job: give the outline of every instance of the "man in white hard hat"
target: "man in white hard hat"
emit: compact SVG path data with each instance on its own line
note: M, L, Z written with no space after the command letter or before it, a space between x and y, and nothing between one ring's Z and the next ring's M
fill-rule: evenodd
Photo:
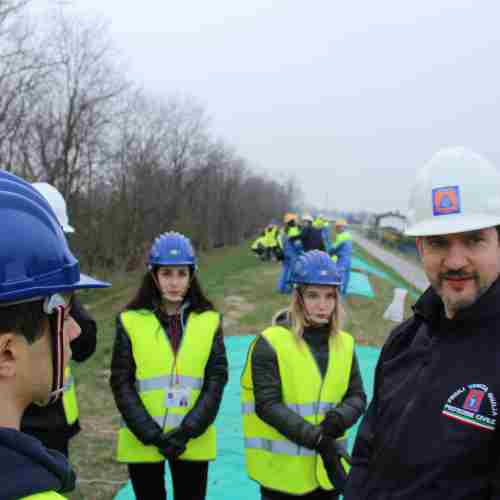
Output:
M500 254L499 232L500 224L500 174L487 160L463 147L439 151L418 174L410 199L409 222L406 234L417 237L417 246L425 272L431 285L415 304L413 317L394 329L385 344L376 369L374 396L360 428L354 447L352 468L344 500L382 499L427 500L500 500L500 431L497 426L500 394Z
M28 405L21 422L21 430L39 439L47 448L54 449L69 457L69 440L80 432L79 410L74 378L68 365L65 376L67 380L62 398L58 399L54 404L43 407L34 404ZM70 342L73 361L80 363L90 358L95 353L97 338L97 324L76 296L74 294L72 302L72 316L82 332ZM44 182L37 182L32 185L47 201L54 212L60 225L65 233L74 233L74 228L70 225L65 200L61 193L53 186Z

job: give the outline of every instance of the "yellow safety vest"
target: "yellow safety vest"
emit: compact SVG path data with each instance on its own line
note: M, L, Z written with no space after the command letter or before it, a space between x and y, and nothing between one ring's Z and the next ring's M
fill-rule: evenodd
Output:
M69 365L68 365L65 372L65 383L62 401L67 422L70 426L78 420L79 416L79 409L77 399L75 384L75 380L73 376Z
M277 239L277 232L278 228L275 226L270 227L266 228L265 237L265 246L269 248L275 247L278 244Z
M39 493L25 497L23 497L19 500L66 500L66 497L61 496L61 495L54 491L49 491L45 492Z
M199 397L203 384L205 369L212 347L215 335L220 323L220 315L214 311L209 311L198 314L193 312L189 315L176 360L169 340L155 314L148 310L125 311L121 316L121 321L131 341L133 355L136 366L136 389L146 409L151 416L166 432L180 425L184 417L192 408ZM118 436L117 461L128 463L159 462L165 459L156 446L143 444L123 423ZM179 459L198 461L214 460L216 456L216 430L212 424L201 436L189 440L186 450ZM167 390L177 384L191 389L191 396L187 406L166 407Z
M288 233L285 232L287 238L297 237L300 236L301 232L299 228L295 226L289 229Z
M346 241L350 241L352 240L352 236L349 232L345 231L341 233L337 233L336 238L334 243L335 247L336 247L345 242Z
M260 245L265 246L266 244L266 240L264 236L260 236L262 237L257 238L251 246L252 250L257 250L259 246Z
M315 359L304 341L298 341L293 333L284 327L274 326L265 330L262 335L276 351L282 387L283 402L293 411L312 424L319 424L324 418L326 413L340 403L348 389L353 355L354 343L352 336L342 331L329 340L330 352L326 376L322 378ZM246 364L241 379L241 391L246 464L248 476L266 488L295 495L304 495L317 489L332 490L334 487L329 480L321 458L316 451L300 446L292 442L256 415L251 363L254 342L250 348ZM339 441L345 445L347 436L343 435ZM348 468L347 463L343 462L344 468Z

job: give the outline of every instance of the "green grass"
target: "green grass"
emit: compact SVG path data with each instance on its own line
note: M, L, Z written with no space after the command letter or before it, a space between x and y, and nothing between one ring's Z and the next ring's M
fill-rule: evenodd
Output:
M114 331L115 317L135 292L143 274L142 270L137 272L117 274L107 277L114 283L111 289L85 292L82 298L98 322L98 345L96 353L86 362L80 365L76 364L74 369L78 382L77 388L81 413L82 432L70 443L70 456L79 476L78 490L70 495L70 499L110 500L128 477L126 466L115 462L114 458L117 434L120 418L114 404L108 382ZM281 267L278 263L260 261L249 251L249 243L236 247L219 249L205 254L201 258L199 274L201 283L208 296L224 314L224 329L226 335L256 334L269 325L272 317L276 311L288 305L289 297L276 293L276 283ZM378 278L369 276L377 298L371 301L360 297L348 297L345 303L347 318L345 329L351 332L359 344L381 345L395 324L381 318L392 299L394 285ZM381 263L374 260L357 246L355 251L370 263L382 269L403 284L403 280ZM410 314L410 300L407 299L406 316ZM406 288L415 290L410 285L406 284Z
M346 330L353 334L358 344L382 346L390 331L396 326L394 322L384 319L383 315L393 298L395 285L384 279L369 274L369 279L374 291L375 299L370 299L354 296L348 296L345 304L347 313L346 324ZM420 295L419 291L382 262L372 257L355 243L354 248L356 254L373 266L386 272L399 286L408 290L416 297ZM412 313L411 306L415 301L408 293L405 303L404 319L409 318Z

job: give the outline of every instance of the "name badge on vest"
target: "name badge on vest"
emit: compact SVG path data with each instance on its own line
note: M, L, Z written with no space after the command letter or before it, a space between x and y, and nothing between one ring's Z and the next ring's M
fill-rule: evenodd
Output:
M178 407L188 407L190 402L191 396L191 388L182 386L174 386L167 389L165 401L165 408Z

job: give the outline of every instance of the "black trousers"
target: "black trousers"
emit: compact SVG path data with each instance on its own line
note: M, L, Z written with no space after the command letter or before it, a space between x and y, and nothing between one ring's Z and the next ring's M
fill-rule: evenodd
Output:
M206 496L208 473L208 462L201 462L177 460L169 460L169 464L173 483L174 500L204 500ZM129 473L135 495L137 500L165 500L167 496L165 484L165 462L152 463L128 464Z
M261 487L261 500L293 500L291 499L300 500L334 500L339 498L339 495L335 492L318 489L312 492L305 495L299 496L275 491L267 489L268 488Z

